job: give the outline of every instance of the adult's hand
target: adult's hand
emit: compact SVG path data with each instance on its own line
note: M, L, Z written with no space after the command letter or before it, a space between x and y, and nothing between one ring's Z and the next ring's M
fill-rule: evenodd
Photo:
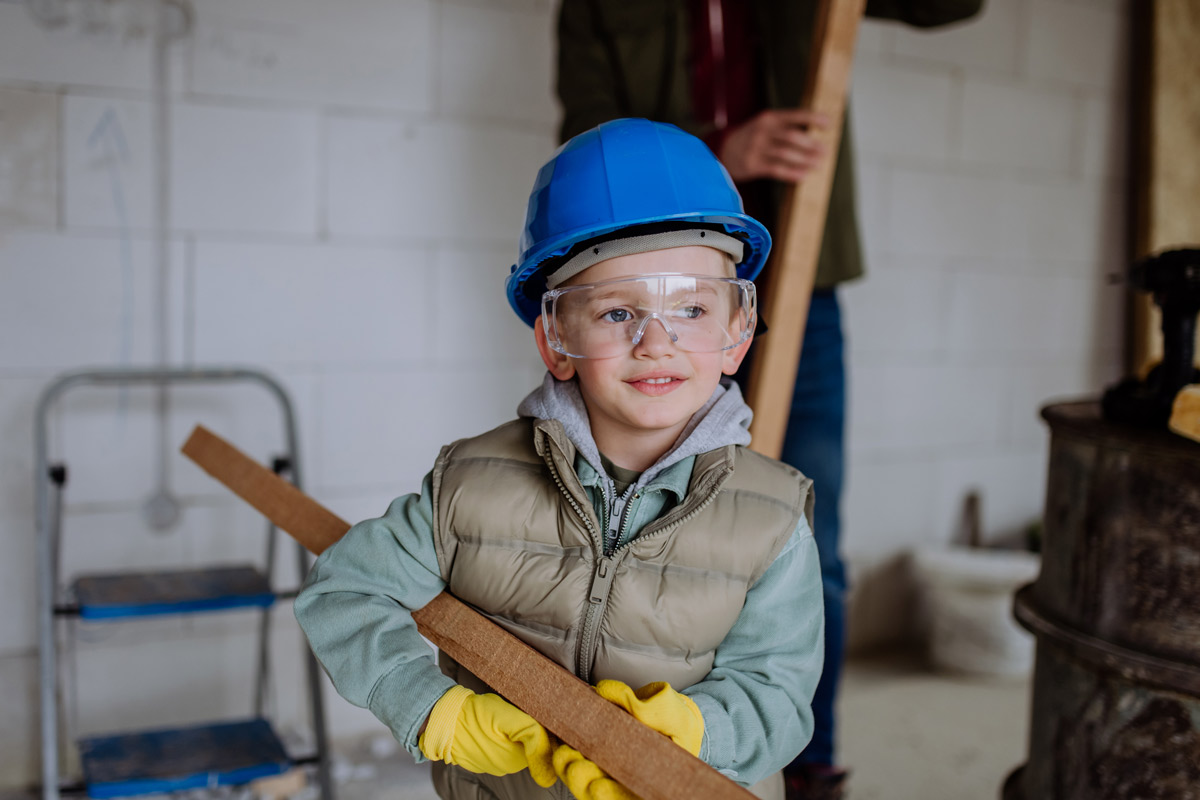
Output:
M718 156L736 182L767 178L788 182L800 181L826 158L830 148L815 131L826 130L830 122L826 115L803 109L768 109L729 131L720 146Z

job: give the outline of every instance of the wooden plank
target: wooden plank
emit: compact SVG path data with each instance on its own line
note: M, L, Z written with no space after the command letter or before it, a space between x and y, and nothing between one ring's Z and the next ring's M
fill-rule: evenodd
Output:
M580 751L636 794L647 800L692 800L699 797L721 800L752 800L753 795L621 709L598 696L590 686L445 591L412 615L422 634L515 705L525 711L563 741ZM197 426L181 450L185 455L317 555L344 535L350 526L304 493L202 426Z
M751 448L776 459L782 451L807 314L816 271L841 132L857 30L866 0L822 0L818 6L814 33L813 58L801 101L801 107L824 113L832 121L828 130L815 132L824 138L830 149L822 164L787 192L781 211L771 263L760 278L763 317L771 330L757 343L746 398L754 413Z
M1168 424L1170 430L1200 443L1200 384L1192 384L1182 388L1176 396L1173 403L1172 411Z
M1195 0L1155 0L1133 4L1138 38L1135 49L1136 147L1134 155L1135 197L1134 259L1171 249L1200 243L1200 142L1200 17L1200 3ZM1161 318L1149 295L1139 294L1133 298L1131 371L1143 377L1162 356ZM1196 351L1200 354L1200 334Z

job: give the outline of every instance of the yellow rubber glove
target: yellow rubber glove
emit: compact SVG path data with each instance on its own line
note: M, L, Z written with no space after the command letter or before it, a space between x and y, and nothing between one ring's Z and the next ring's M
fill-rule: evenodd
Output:
M623 708L644 724L667 736L693 755L698 755L703 741L704 725L702 714L692 699L675 691L667 682L652 683L635 690L622 682L614 680L603 680L594 688L601 697ZM561 745L555 751L553 761L555 771L577 800L637 800L637 796L576 750L566 745Z
M699 754L703 740L705 729L703 717L699 709L691 698L675 691L667 682L653 682L635 690L622 682L614 680L602 680L595 687L598 694L605 699L623 708L645 725L667 736L694 756Z
M552 743L547 731L531 717L496 694L477 694L462 686L455 686L446 692L432 708L424 731L419 738L419 747L427 758L457 765L469 771L500 776L519 772L528 767L535 782L548 789L557 780L553 764Z
M638 797L612 778L593 762L587 759L578 751L564 744L559 746L554 753L553 766L556 773L577 800L639 800Z

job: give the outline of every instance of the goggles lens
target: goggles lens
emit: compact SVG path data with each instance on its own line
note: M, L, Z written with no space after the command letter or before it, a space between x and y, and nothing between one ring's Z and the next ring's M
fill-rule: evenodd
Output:
M687 352L717 352L735 347L747 340L755 327L756 295L753 282L742 279L673 274L654 274L561 288L546 292L542 299L543 323L550 346L571 357L600 359L626 355L650 333L650 325L659 324L676 347Z

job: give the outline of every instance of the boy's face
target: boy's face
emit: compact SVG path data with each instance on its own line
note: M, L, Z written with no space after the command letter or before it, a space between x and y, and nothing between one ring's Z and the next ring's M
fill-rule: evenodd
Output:
M578 375L580 391L587 407L593 437L602 453L622 467L644 470L666 452L693 415L708 401L723 374L733 374L743 359L751 340L728 350L700 353L683 351L674 344L661 323L651 318L638 345L630 344L624 354L606 358L574 358L555 351L548 344L540 317L534 326L539 350L548 369L560 381ZM689 274L720 278L729 277L728 257L711 247L689 246L616 257L591 266L567 283L572 286L661 273Z

